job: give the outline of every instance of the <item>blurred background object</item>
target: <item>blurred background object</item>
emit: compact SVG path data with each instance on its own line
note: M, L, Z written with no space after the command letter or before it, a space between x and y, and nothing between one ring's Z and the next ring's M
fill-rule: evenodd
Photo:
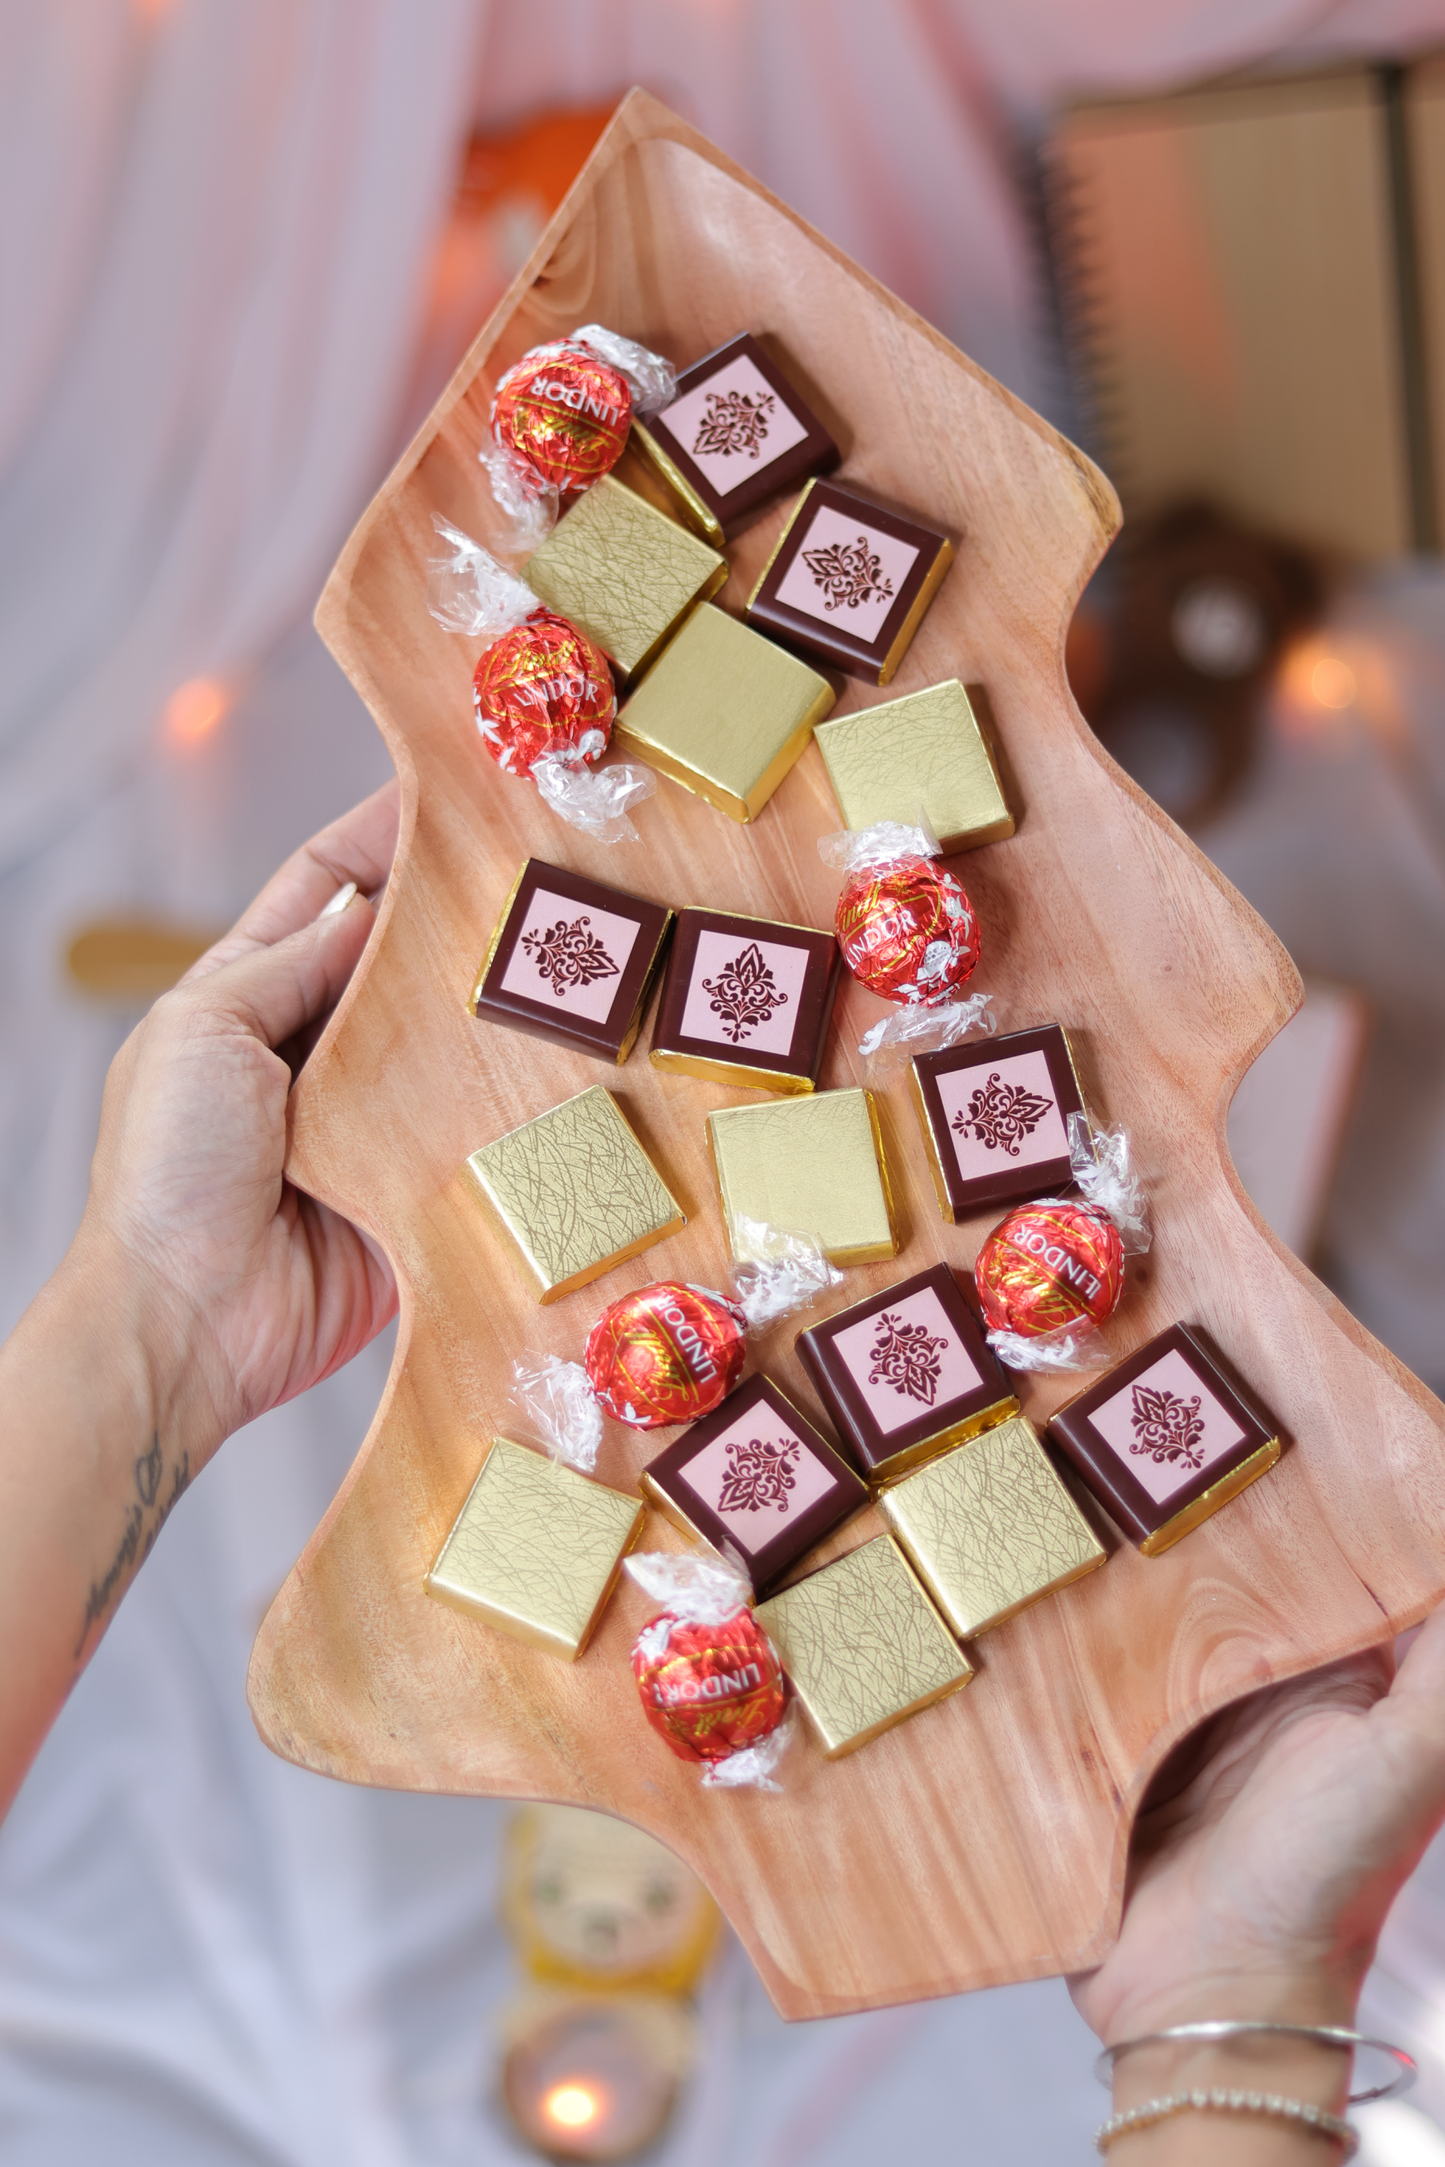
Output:
M1105 742L1266 916L1307 975L1307 1006L1249 1074L1229 1118L1239 1169L1268 1221L1427 1382L1445 1384L1445 589L1419 509L1445 448L1445 136L1438 124L1445 0L1014 0L548 0L250 0L55 0L0 19L0 261L8 336L0 345L0 998L0 1326L7 1326L61 1256L80 1214L105 1067L143 1005L298 843L388 772L373 724L308 627L313 601L346 533L528 255L623 88L644 81L999 378L1102 458L1131 515L1070 634L1069 671ZM783 2027L731 1937L652 1974L688 1906L650 1911L646 1867L563 1840L557 1902L517 1900L527 1820L495 1802L348 1791L271 1759L245 1712L245 1661L257 1622L342 1479L385 1383L391 1339L239 1440L184 1500L0 1833L0 2113L8 2167L327 2167L457 2167L534 2158L507 2109L509 2053L516 2099L589 2089L568 2023L645 2074L637 2129L664 2115L657 2167L842 2167L958 2149L989 2163L1083 2158L1099 2108L1088 2035L1058 1981L820 2025ZM1371 1983L1370 2019L1421 2054L1418 2103L1362 2117L1370 2167L1429 2167L1445 2102L1445 1860L1433 1853L1398 1906Z

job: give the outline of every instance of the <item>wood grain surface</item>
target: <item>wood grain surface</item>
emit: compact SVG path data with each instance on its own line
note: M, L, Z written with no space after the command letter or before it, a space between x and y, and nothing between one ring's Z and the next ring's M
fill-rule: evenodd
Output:
M398 1351L382 1405L343 1488L261 1627L249 1687L261 1733L284 1756L341 1779L391 1786L572 1801L628 1818L670 1843L715 1891L784 2014L806 2017L936 1995L1087 1965L1115 1932L1132 1812L1161 1755L1208 1711L1265 1682L1375 1642L1422 1615L1445 1588L1445 1478L1440 1407L1263 1228L1229 1167L1223 1121L1235 1082L1300 999L1293 965L1251 910L1094 744L1068 693L1061 656L1068 617L1118 518L1111 489L1082 456L663 107L633 93L422 432L351 537L318 609L318 626L376 717L403 781L402 841L369 952L293 1094L292 1177L376 1235L403 1288ZM985 688L1019 822L1017 835L957 860L985 928L979 983L996 993L1003 1029L1057 1018L1073 1033L1093 1107L1132 1130L1152 1188L1157 1235L1109 1332L1119 1358L1176 1317L1204 1324L1280 1417L1291 1443L1278 1470L1161 1559L1117 1547L1103 1570L972 1644L979 1675L967 1689L836 1765L799 1751L782 1797L708 1792L641 1722L626 1655L650 1606L629 1584L575 1667L549 1658L425 1599L421 1579L472 1482L487 1438L508 1427L511 1359L525 1349L576 1357L602 1303L661 1274L717 1284L727 1267L702 1136L707 1111L753 1096L651 1069L641 1043L621 1071L471 1020L463 1005L495 914L525 854L551 857L646 896L829 925L838 886L813 847L839 820L813 746L754 825L740 827L665 780L637 816L642 842L609 850L570 831L481 755L468 700L475 645L439 631L424 607L434 510L485 536L490 504L475 461L496 376L530 345L591 319L608 323L689 363L743 327L772 332L844 449L843 477L934 519L957 538L959 557L888 694L845 685L838 714L956 675ZM456 1177L470 1150L597 1080L607 1081L688 1208L686 1232L552 1307L540 1309ZM941 1258L968 1268L990 1220L943 1224L901 1078L882 1105L905 1237L898 1262L850 1271L838 1305ZM882 1006L850 982L840 1002L822 1084L861 1081L855 1045ZM753 1357L813 1414L817 1403L791 1351L796 1321L773 1329ZM668 1438L608 1429L599 1474L623 1488ZM737 544L724 605L738 609L780 528L779 510ZM1042 1420L1068 1387L1029 1382L1025 1411ZM846 1549L879 1531L871 1508L833 1542ZM645 1542L679 1541L655 1514Z

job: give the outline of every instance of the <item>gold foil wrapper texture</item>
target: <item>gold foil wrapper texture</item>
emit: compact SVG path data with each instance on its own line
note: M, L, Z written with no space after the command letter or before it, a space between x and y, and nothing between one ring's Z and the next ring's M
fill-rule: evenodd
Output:
M774 1641L805 1716L827 1758L837 1758L860 1747L885 1730L965 1685L974 1672L891 1538L883 1534L758 1606L755 1616Z
M580 1656L614 1588L623 1558L640 1536L646 1509L640 1500L608 1488L507 1439L497 1438L424 1584L430 1597L570 1662Z
M688 618L619 714L614 741L740 823L755 818L809 743L814 727L833 707L835 696L827 681L788 652L714 607L703 605Z
M584 492L525 566L524 577L539 599L597 641L627 680L639 675L667 639L682 616L725 584L726 560L613 477L608 476Z
M893 1257L899 1245L880 1127L872 1093L858 1087L755 1105L734 1106L712 1113L706 1122L709 1150L733 1257L742 1260L750 1255L738 1231L738 1222L747 1218L784 1231L812 1233L833 1263L846 1266Z
M960 1638L980 1634L1105 1563L1106 1553L1048 1459L1030 1422L1018 1415L936 1459L882 1493L877 1503L883 1518L949 1625Z
M685 1214L648 1157L614 1099L604 1087L593 1086L471 1154L462 1171L495 1226L507 1238L526 1278L544 1305L588 1283L686 1225Z
M916 825L921 804L946 854L1012 835L1015 825L987 742L962 682L951 680L887 703L829 721L818 728L817 737L845 826L856 832L883 820Z

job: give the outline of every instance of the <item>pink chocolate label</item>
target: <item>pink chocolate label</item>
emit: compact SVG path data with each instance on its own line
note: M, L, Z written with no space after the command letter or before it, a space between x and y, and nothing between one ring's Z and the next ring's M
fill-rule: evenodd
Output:
M1087 1418L1156 1503L1164 1503L1195 1476L1229 1454L1246 1433L1176 1349L1169 1352Z
M877 638L919 553L916 548L867 525L861 516L846 516L824 503L817 509L777 594L778 601L826 624L839 627L868 642Z
M738 933L701 932L699 938L681 1024L683 1036L714 1042L724 1049L737 1048L740 1060L749 1052L786 1055L791 1051L808 968L809 950L780 941L756 941L741 928Z
M835 1475L793 1431L783 1424L764 1402L724 1430L680 1471L679 1480L738 1533L739 1544L755 1552L834 1486Z
M574 1015L600 1022L607 1018L620 988L621 977L640 930L637 921L577 902L539 888L531 900L523 927L501 981L501 989L565 1016Z
M949 1140L962 1178L968 1180L1068 1155L1068 1139L1045 1054L1038 1050L997 1061L987 1060L938 1076L937 1083Z
M940 1430L954 1417L955 1403L977 1391L982 1379L932 1288L925 1288L837 1335L834 1346L878 1427L886 1436L925 1416L935 1415Z
M661 416L675 439L701 472L710 488L721 498L804 439L808 431L746 355L736 357L667 408Z

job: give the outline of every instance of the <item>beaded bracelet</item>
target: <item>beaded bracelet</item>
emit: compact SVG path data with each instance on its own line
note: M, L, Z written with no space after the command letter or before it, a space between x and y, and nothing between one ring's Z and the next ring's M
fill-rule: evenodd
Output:
M1095 2147L1102 2155L1119 2135L1147 2129L1175 2116L1189 2111L1255 2114L1294 2123L1342 2144L1342 2160L1349 2161L1358 2149L1359 2135L1345 2119L1311 2103L1285 2098L1277 2094L1232 2090L1198 2090L1159 2098L1117 2114L1095 2131Z

